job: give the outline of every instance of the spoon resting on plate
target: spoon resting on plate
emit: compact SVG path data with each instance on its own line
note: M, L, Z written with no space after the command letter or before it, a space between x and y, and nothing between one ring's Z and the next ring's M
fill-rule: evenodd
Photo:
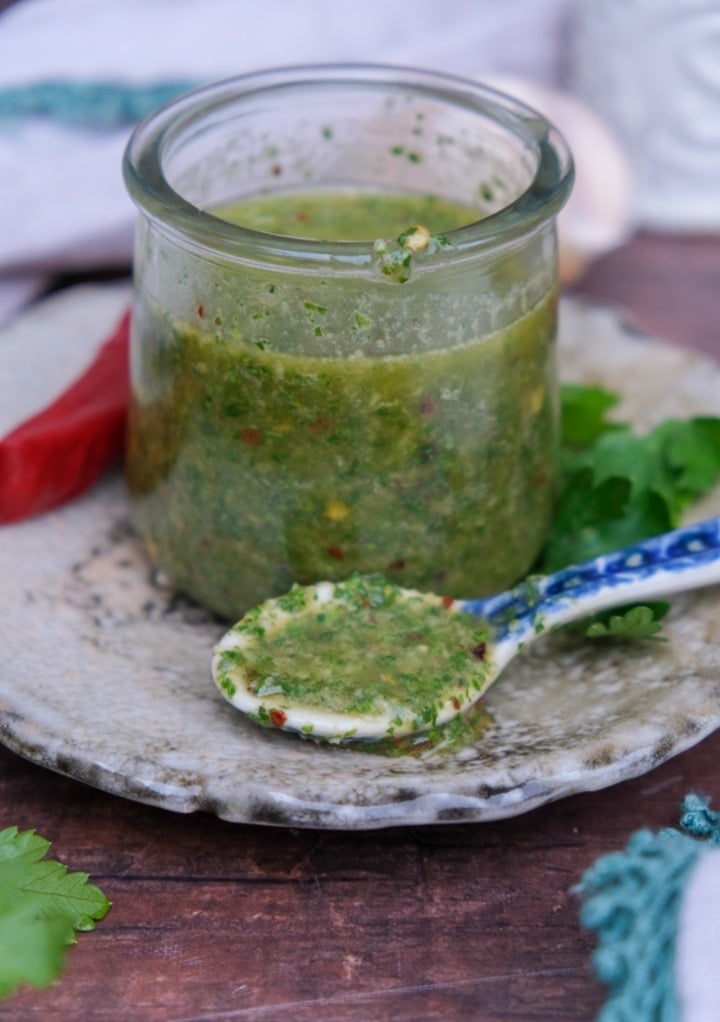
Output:
M490 687L511 659L547 630L611 607L720 583L720 516L544 576L534 576L510 590L485 599L454 599L402 588L378 575L356 575L342 582L293 587L288 593L253 608L221 638L213 653L212 672L220 691L234 706L259 724L330 742L377 740L420 732L444 724L467 709Z

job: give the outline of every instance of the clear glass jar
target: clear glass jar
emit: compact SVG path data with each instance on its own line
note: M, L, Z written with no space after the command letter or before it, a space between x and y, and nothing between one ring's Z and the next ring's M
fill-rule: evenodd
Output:
M529 570L549 532L556 475L557 409L555 354L557 272L555 218L571 188L572 164L562 137L540 115L507 97L475 83L433 73L375 66L319 66L258 73L199 89L162 108L136 130L125 155L125 181L140 211L137 227L127 477L135 524L155 562L178 588L225 617L236 618L252 604L300 583L377 570L406 585L466 598L510 585ZM251 229L218 217L217 210L250 197L292 192L316 195L434 196L473 208L467 225L434 235L415 231L359 241L311 239Z

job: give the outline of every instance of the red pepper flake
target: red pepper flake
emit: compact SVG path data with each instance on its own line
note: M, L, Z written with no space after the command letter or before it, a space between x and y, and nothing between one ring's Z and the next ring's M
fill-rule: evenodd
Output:
M405 559L401 558L393 561L388 565L388 570L393 571L402 571L405 567Z
M476 646L472 649L472 653L476 658L480 660L484 660L486 656L487 649L487 645L485 642L481 642Z
M331 546L325 549L329 556L334 559L340 561L344 560L344 553L340 547L336 546Z
M204 306L202 303L198 303L196 307L196 312L199 318L204 318Z
M309 423L309 428L312 433L316 435L321 435L328 431L332 423L330 419L323 417L318 417Z
M296 211L294 214L294 219L299 222L306 222L308 219L308 213L304 211Z
M282 728L287 721L287 715L283 710L276 708L269 711L269 718L271 723L277 728Z
M454 709L459 712L461 705L460 701L457 696L454 696L451 701Z
M246 427L241 430L241 440L246 444L250 446L257 446L261 440L261 431L255 427Z
M530 482L533 487L542 487L546 485L548 481L548 475L546 470L541 469L531 477Z
M454 602L454 598L446 595L441 597L443 607L446 609L450 609Z
M430 395L424 395L420 401L419 407L421 414L426 415L431 414L435 409L435 399Z

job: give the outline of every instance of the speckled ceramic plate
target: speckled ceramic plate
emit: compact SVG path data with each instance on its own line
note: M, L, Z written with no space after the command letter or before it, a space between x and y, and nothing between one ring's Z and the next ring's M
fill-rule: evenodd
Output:
M668 619L668 643L615 647L577 643L560 634L542 639L512 665L485 699L490 723L476 742L451 752L435 749L418 756L393 758L338 748L325 748L251 726L217 695L209 674L210 649L225 627L157 583L130 529L121 480L114 478L72 506L20 525L0 529L0 736L7 746L37 763L125 797L181 812L203 809L233 821L348 829L454 821L480 821L518 814L571 793L600 788L644 772L695 743L720 724L720 592L714 590L678 598ZM666 415L720 414L720 368L703 358L633 334L611 312L566 304L562 316L561 364L565 378L603 382L626 395L620 412L645 426ZM59 380L72 358L82 359L82 338L101 336L127 296L107 288L68 293L37 309L0 335L0 406L3 416L19 391L46 386L37 378L37 366L56 363ZM697 510L697 517L720 512L720 493Z

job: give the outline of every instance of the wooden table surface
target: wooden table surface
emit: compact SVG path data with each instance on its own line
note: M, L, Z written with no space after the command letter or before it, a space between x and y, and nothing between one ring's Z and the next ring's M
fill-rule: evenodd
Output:
M675 825L682 796L691 789L720 799L720 731L646 776L595 793L576 796L505 822L359 832L295 831L228 824L206 815L180 816L128 802L38 768L0 748L0 825L33 828L53 842L53 853L72 869L88 871L114 903L110 915L72 949L63 978L46 992L25 991L0 1004L0 1019L35 1020L173 1022L207 1020L375 1022L592 1020L606 995L588 967L594 936L580 927L574 886L598 855L623 847L634 828ZM575 289L580 294L621 306L639 327L720 357L720 238L661 238L644 235L596 264Z

